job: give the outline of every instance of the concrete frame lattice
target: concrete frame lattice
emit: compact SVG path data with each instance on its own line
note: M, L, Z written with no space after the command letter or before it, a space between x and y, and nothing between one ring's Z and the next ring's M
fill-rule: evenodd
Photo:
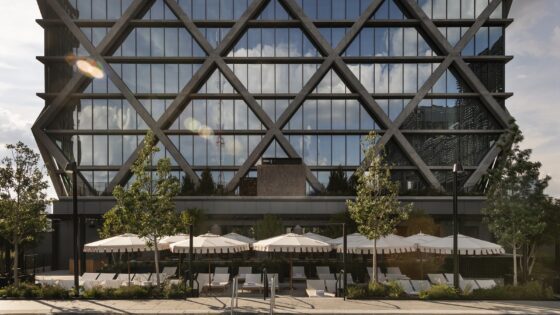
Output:
M90 55L103 65L109 78L154 133L178 164L181 169L196 184L200 181L197 175L164 131L171 125L214 71L220 71L266 128L266 133L226 186L227 191L235 189L243 177L248 173L271 143L276 140L290 157L300 157L281 130L300 107L311 92L331 69L335 71L351 91L356 94L369 114L385 128L378 145L387 144L392 138L430 186L438 190L444 189L428 166L417 153L399 128L420 102L425 97L447 69L452 68L472 90L480 95L482 105L486 107L504 129L508 127L512 119L507 110L503 109L476 75L469 67L460 53L503 1L508 8L511 1L492 0L454 47L443 35L434 23L414 0L402 0L397 2L405 15L420 21L419 31L444 58L396 119L392 121L345 63L341 55L363 28L384 0L373 0L348 30L336 47L332 47L322 35L317 27L304 13L295 0L278 0L324 57L320 66L274 123L226 63L225 56L241 36L247 31L250 20L257 17L272 0L253 0L215 49L175 0L165 0L166 4L208 56L189 82L181 90L161 117L156 122L104 57L111 54L124 40L133 28L129 26L130 21L142 17L151 7L156 0L135 0L111 28L103 40L95 48L57 0L44 0ZM69 162L61 150L46 133L44 129L66 105L71 96L89 83L90 79L76 72L68 83L37 119L32 129L52 179L58 196L68 195L57 172ZM497 141L463 186L470 187L477 183L500 153ZM110 193L116 185L125 183L131 176L130 169L138 154L137 147L107 186L105 193ZM307 182L316 190L324 189L315 175L305 164ZM80 173L79 181L92 192L95 191Z

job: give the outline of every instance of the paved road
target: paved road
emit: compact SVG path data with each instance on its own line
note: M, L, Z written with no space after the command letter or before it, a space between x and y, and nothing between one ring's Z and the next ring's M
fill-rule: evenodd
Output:
M275 313L280 314L556 314L560 314L560 302L541 302L519 301L498 302L494 301L418 301L414 300L398 301L386 300L364 301L346 301L336 298L307 298L277 297L276 302ZM72 301L57 301L39 300L35 301L13 300L0 300L0 314L38 314L61 313L88 313L121 314L205 314L230 313L230 298L206 297L187 300L153 300L137 301L125 300L117 301L113 300L105 301L94 300ZM253 298L239 299L239 304L235 313L269 313L269 302Z

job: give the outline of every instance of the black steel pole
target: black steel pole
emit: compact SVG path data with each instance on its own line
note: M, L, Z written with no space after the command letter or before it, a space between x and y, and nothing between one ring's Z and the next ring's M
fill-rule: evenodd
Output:
M346 299L347 285L347 268L346 264L347 244L347 237L345 223L342 223L343 241L343 292L343 297L345 301Z
M455 289L459 289L459 268L458 245L458 185L458 171L456 168L453 172L453 277L454 285Z
M78 193L77 186L77 171L75 166L72 171L73 205L73 253L74 259L73 263L74 271L74 282L75 292L76 296L79 296L79 261L78 263L79 255L78 250L79 246L78 241L78 214L77 191Z
M190 224L189 227L189 286L193 291L193 285L194 287L193 280L193 224Z

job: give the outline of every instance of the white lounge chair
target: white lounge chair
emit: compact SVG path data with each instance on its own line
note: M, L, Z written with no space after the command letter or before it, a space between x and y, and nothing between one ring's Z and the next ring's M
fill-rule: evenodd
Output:
M337 281L335 280L324 280L325 282L326 291L325 295L332 296L336 296L337 290Z
M229 280L230 276L229 274L214 274L214 275L211 282L212 283L206 284L210 289L218 289L225 290L229 284Z
M346 275L347 281L347 285L354 284L353 278L351 273L347 273ZM342 280L343 279L339 280L342 281Z
M402 275L402 273L399 267L387 267L387 274L395 274Z
M279 277L278 273L268 273L267 275L269 290L271 289L272 277L276 278L275 279L275 283L276 291L280 290L279 289Z
M208 273L198 273L197 276L195 283L192 285L197 286L198 291L201 292L207 287L210 282L210 277Z
M102 282L103 281L97 280L85 280L83 284L84 290L90 290L96 287L100 287Z
M388 273L384 275L386 276L385 277L386 281L404 280L410 280L410 278L404 275L400 274L394 274Z
M472 292L473 290L478 289L479 289L479 287L475 280L466 280L464 279L459 281L459 286L462 291L462 292L467 294Z
M263 283L262 282L262 278L261 274L256 274L250 273L245 275L245 281L241 288L243 292L244 290L251 291L256 291L254 290L262 291L264 287Z
M318 278L322 280L336 280L336 279L335 275L331 273L326 273L328 274L318 274Z
M238 276L237 274L238 279L244 281L247 274L251 274L252 272L252 267L239 267L238 272Z
M377 274L378 280L378 282L385 282L386 280L385 274L380 271L381 270L378 266L377 271L378 269L378 276ZM367 270L370 280L373 280L374 276L373 275L373 267L367 267Z
M305 274L305 271L303 266L293 266L292 269L292 280L306 280L307 278Z
M478 285L480 289L489 289L493 288L497 285L494 279L478 279L476 280L475 280Z
M136 273L132 281L135 285L146 286L151 286L153 281L151 280L154 280L150 278L154 278L151 273Z
M429 281L427 280L412 280L410 281L414 289L414 291L419 292L425 291L431 288L431 285Z
M409 295L418 295L419 293L419 292L415 290L410 281L411 280L397 280L397 283L400 285L404 292L408 294Z
M113 280L115 278L116 274L114 273L100 273L96 280L102 281L107 280Z
M177 267L175 266L165 266L161 272L161 274L164 274L168 276L166 277L171 277L175 276L177 271Z
M214 273L215 275L220 274L229 274L229 267L215 267Z
M324 297L325 295L326 289L325 280L306 280L306 292L309 297Z
M72 280L58 280L56 284L58 286L67 290L72 290L74 287L74 281Z
M449 283L446 278L443 274L428 274L428 277L431 283L434 284L449 284Z
M58 280L50 279L43 279L41 280L36 280L36 283L41 285L42 286L57 286L58 284Z
M450 285L454 285L454 274L452 273L445 273L444 275L447 280L447 281ZM460 274L458 275L459 279L459 284L464 280L462 276Z
M99 274L100 273L91 273L87 272L81 275L80 280L86 281L87 280L96 280L98 278Z
M330 274L331 272L329 267L327 266L316 266L316 269L317 275L324 274Z
M130 274L130 279L128 273L119 273L116 278L116 280L125 281L128 285L129 278L131 283L132 283L134 278L135 274Z
M110 288L115 289L127 284L127 282L124 282L120 280L105 280L101 282L101 286L105 288Z

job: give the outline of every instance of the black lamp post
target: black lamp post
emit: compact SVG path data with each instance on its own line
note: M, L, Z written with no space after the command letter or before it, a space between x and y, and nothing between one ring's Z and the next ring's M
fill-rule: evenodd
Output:
M65 171L72 174L72 185L73 207L72 217L73 221L73 258L74 280L75 294L79 297L79 266L78 261L79 257L78 248L79 248L78 241L78 215L77 192L77 166L76 162L71 162L66 165Z
M463 172L462 164L459 161L453 165L453 228L453 275L454 287L459 290L459 268L458 245L458 174Z

